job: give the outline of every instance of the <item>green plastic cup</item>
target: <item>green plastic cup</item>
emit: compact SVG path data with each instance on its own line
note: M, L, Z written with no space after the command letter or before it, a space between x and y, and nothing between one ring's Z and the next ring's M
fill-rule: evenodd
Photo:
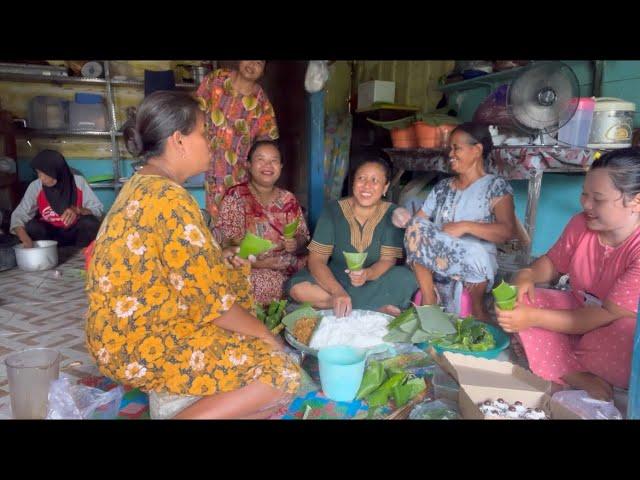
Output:
M292 222L286 225L283 230L283 235L285 239L290 239L294 238L296 232L299 224L299 219L297 219Z
M501 301L497 301L495 302L499 309L504 310L513 310L515 307L516 301L516 297L513 298L508 300Z
M515 300L517 293L517 287L509 284L509 283L502 281L497 287L492 290L492 293L497 303L501 302L505 302L511 300Z
M367 257L367 252L361 253L352 253L343 251L344 256L347 264L348 269L352 271L358 271L362 269L365 261Z
M251 233L247 233L241 243L239 251L238 256L244 259L246 259L251 255L257 256L269 250L274 246L272 242L257 236Z

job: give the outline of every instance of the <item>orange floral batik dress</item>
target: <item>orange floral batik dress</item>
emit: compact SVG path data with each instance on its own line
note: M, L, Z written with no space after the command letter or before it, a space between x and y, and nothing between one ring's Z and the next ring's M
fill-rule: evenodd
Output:
M233 88L230 69L219 69L206 76L196 93L202 109L206 112L206 122L211 154L210 167L205 177L206 197L206 207L215 223L217 219L219 206L227 189L237 184L247 181L247 157L249 149L254 142L261 139L273 140L279 137L274 110L264 90L258 84L253 95L244 95Z
M89 266L86 287L89 299L87 322L87 345L101 372L114 380L146 391L201 396L236 390L256 380L294 394L299 384L300 374L298 366L285 354L256 338L229 331L215 325L214 321L236 303L247 309L253 308L249 282L249 268L234 269L223 263L222 252L205 225L203 217L195 200L184 188L164 177L136 174L123 188L102 225L95 243L95 250Z

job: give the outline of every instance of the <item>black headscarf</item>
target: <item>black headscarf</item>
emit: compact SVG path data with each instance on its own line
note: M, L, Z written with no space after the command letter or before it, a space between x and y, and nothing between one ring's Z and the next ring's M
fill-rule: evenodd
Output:
M40 152L35 156L31 162L32 168L39 170L49 176L56 179L57 183L52 187L42 186L46 197L52 208L57 214L63 214L65 210L71 206L75 206L77 193L73 174L65 159L59 152L47 149Z

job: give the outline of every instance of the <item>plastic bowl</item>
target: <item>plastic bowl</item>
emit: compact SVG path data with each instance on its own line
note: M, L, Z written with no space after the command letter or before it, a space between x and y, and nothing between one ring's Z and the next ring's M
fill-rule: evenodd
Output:
M47 270L56 267L58 263L57 241L49 240L39 240L34 242L33 248L24 248L22 244L13 246L15 252L16 260L18 268L25 271L36 271Z
M504 350L510 346L510 340L508 335L498 327L488 324L484 324L494 337L496 347L492 349L484 351L475 351L463 350L438 346L440 345L432 345L438 354L442 354L444 351L448 351L482 358L493 359L497 357ZM427 350L431 346L429 342L425 342L417 345L420 349Z

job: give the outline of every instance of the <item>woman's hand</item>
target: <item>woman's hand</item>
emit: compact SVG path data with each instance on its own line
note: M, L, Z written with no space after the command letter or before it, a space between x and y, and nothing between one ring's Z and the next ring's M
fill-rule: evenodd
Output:
M518 303L522 303L526 302L526 295L531 303L535 300L535 284L533 280L531 268L527 268L519 271L515 278L514 283L518 288L517 299Z
M17 227L16 226L15 232L22 244L24 248L32 248L33 246L33 241L26 231L25 227L21 226Z
M395 209L392 215L392 224L398 228L405 228L410 221L412 217L409 211L406 208L400 207Z
M251 266L252 263L255 262L255 257L251 254L248 259L244 259L236 255L239 251L239 247L231 246L232 247L227 247L222 250L223 261L224 260L228 266L235 268L240 268L245 265Z
M276 350L281 351L285 351L285 345L281 338L270 333L262 337L260 337L263 341L271 346Z
M533 318L537 309L535 308L524 305L518 305L514 310L502 310L497 307L495 309L498 323L503 330L508 333L516 333L522 330L535 326L533 322Z
M365 284L368 279L368 269L365 268L358 271L344 270L348 274L352 284L355 287L359 287Z
M462 221L460 222L451 222L443 225L442 228L443 232L454 237L459 238L468 233L467 226L467 221Z
M70 207L65 210L61 216L61 219L65 226L68 226L74 223L78 217L78 215L76 212L76 207Z
M297 240L295 237L290 239L284 238L283 242L284 248L284 250L288 253L293 254L297 251L298 247Z
M352 304L350 296L343 290L332 295L332 301L333 309L335 316L339 318L347 316L351 313L352 309Z
M273 256L256 260L253 268L264 268L274 270L285 270L290 267L290 262L285 257L281 255L276 255L278 256Z

